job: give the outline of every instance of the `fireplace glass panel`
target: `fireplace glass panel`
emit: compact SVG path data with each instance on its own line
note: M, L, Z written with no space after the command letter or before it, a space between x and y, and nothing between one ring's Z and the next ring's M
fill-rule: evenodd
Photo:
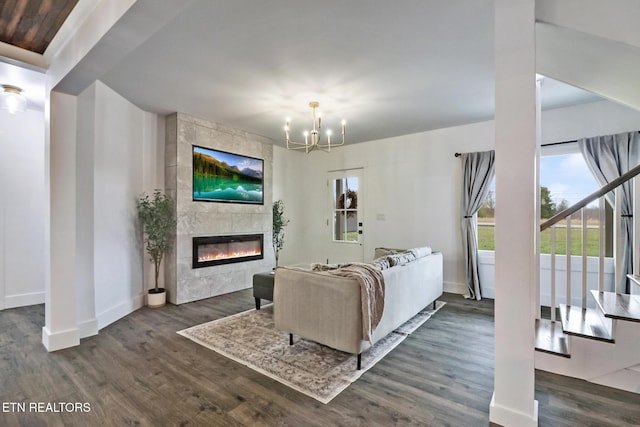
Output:
M193 237L193 268L198 268L229 263L263 259L263 235L260 234L256 235L239 235L225 236Z

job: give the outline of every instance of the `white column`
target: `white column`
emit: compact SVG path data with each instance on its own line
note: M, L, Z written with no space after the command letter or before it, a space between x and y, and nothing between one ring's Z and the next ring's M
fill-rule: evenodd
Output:
M81 338L96 335L98 331L98 321L96 317L95 284L95 253L94 230L95 206L94 195L94 171L95 165L94 154L96 126L95 97L95 85L91 85L77 97L76 152L76 185L75 189L76 211L76 280L77 322Z
M0 129L0 311L5 308L5 297L6 293L5 286L5 252L4 248L6 244L5 227L5 215L6 199L4 187L6 184L8 176L6 176L4 160L7 156L4 152L4 147L9 143L9 126L2 126Z
M495 239L496 243L495 290L495 364L494 393L490 407L490 421L503 426L537 426L537 402L534 398L535 378L534 349L535 330L534 292L538 289L535 283L536 204L537 186L536 164L538 153L536 117L535 42L535 0L495 0L495 136L496 158L496 222Z
M49 219L45 226L45 325L43 329L43 344L50 352L79 344L79 332L77 327L76 310L75 268L76 254L76 114L77 105L75 97L47 90L48 99L45 105L45 180L46 208L45 217Z

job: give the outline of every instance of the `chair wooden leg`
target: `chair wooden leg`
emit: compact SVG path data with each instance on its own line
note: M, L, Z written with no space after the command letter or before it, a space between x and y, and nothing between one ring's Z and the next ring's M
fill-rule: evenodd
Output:
M357 370L361 370L362 364L362 354L360 353L358 354L357 355Z
M293 345L293 335L291 332L289 335L289 345Z

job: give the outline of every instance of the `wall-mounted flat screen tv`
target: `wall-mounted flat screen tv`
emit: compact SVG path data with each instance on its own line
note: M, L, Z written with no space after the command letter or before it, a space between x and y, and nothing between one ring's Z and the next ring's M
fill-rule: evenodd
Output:
M260 159L193 145L193 201L223 202L251 204L264 204L263 191L264 186L263 171L264 161Z

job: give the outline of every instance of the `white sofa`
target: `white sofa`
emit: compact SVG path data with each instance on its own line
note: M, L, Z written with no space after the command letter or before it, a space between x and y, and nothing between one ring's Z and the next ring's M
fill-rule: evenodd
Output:
M408 320L430 304L434 304L443 292L443 259L441 253L434 252L402 265L398 265L382 270L385 284L384 310L379 323L373 332L371 342L363 339L362 316L360 286L355 279L335 276L325 271L314 271L300 268L280 267L276 269L274 288L274 319L276 328L288 332L292 343L294 334L342 351L358 354L358 370L361 363L361 353Z

